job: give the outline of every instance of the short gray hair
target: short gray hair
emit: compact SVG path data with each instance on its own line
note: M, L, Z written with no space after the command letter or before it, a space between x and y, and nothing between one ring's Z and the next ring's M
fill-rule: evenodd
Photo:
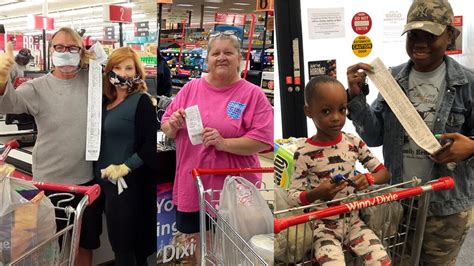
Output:
M228 35L220 34L218 35L210 38L208 42L207 52L209 55L210 50L211 50L213 45L216 40L230 40L235 49L237 50L240 55L241 53L241 45L239 40L237 36L233 35Z

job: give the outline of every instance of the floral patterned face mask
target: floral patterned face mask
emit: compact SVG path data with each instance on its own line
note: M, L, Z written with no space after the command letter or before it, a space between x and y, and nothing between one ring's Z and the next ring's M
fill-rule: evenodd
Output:
M116 87L122 87L126 85L129 89L129 90L132 89L133 85L143 83L143 80L139 77L141 76L137 75L133 78L129 78L123 77L119 75L113 71L109 71L111 72L108 72L109 82Z

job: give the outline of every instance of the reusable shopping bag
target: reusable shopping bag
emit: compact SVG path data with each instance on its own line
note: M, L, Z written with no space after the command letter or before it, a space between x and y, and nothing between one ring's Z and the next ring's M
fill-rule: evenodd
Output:
M29 250L35 247L55 234L56 230L54 207L50 200L44 194L44 192L40 192L30 200L22 196L22 194L29 198L28 193L37 189L34 185L27 181L15 178L0 176L0 265L11 262ZM55 265L56 254L57 250L57 243L51 243L30 256L24 261L22 261L22 265Z

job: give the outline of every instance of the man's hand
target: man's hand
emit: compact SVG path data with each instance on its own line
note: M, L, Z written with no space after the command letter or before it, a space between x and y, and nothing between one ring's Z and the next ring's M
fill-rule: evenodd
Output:
M354 97L360 94L362 89L360 85L366 78L366 72L373 72L372 70L372 66L368 64L364 63L358 63L347 68L347 78L349 86L349 91L350 97Z
M12 44L13 43L9 42L7 44L5 53L0 54L0 88L5 88L5 86L10 77L10 73L14 63L13 54L13 49Z
M440 136L441 139L450 139L451 141L446 144L440 149L434 152L431 156L434 161L441 164L465 160L474 154L474 141L467 137L459 133L445 133Z

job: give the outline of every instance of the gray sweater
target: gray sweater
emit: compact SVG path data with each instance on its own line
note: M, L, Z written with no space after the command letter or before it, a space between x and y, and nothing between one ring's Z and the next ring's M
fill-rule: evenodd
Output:
M92 163L85 160L87 108L88 70L81 70L74 79L66 80L58 79L50 73L42 77L24 83L15 90L9 82L5 94L0 97L0 113L28 113L34 116L38 130L37 140L33 150L33 179L39 181L72 184L83 184L93 179Z

